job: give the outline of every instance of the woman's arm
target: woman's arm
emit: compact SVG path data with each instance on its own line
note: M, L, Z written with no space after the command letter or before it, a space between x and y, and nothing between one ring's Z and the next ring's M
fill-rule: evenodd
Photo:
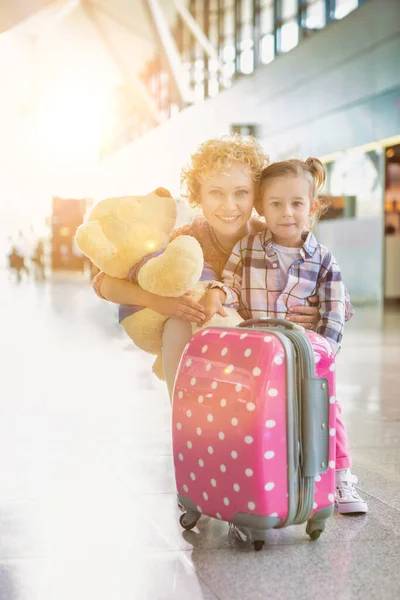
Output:
M214 282L211 287L211 290L219 289L223 291L225 295L225 298L221 297L222 300L225 306L229 306L239 311L239 309L241 298L241 293L243 270L242 258L241 241L239 241L234 247L230 256L224 268L222 275L222 282Z
M144 290L137 284L124 280L111 277L100 272L93 280L93 286L97 294L101 297L111 302L124 305L137 305L149 308L159 313L168 317L176 317L188 321L193 321L199 324L203 323L205 316L203 307L192 298L190 292L182 296L175 298L167 298L150 293Z

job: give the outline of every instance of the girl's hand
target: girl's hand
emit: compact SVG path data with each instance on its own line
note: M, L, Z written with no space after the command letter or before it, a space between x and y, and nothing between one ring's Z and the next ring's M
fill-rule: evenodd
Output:
M151 304L151 308L160 314L170 317L175 317L187 321L202 325L205 320L205 312L202 305L192 298L192 293L190 292L175 298L170 297L154 296Z
M207 321L216 314L226 317L227 315L224 308L223 303L226 296L225 293L221 289L215 288L216 289L207 290L206 292L200 300L199 303L203 306L205 315L205 321Z
M298 306L290 308L290 314L287 315L286 319L290 321L298 324L308 329L315 330L317 326L320 319L319 306L319 301L318 296L315 295L308 298L310 305L308 306Z

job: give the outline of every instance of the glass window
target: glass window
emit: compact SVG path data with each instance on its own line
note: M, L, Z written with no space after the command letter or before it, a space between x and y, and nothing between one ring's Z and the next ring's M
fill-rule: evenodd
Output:
M233 43L229 42L225 44L223 48L222 55L223 62L229 62L234 60L235 58L235 47Z
M235 65L233 61L223 65L222 71L224 80L224 82L229 79L229 80L233 77L235 70Z
M302 20L303 26L309 29L319 29L324 27L326 23L325 20L325 0L318 0L312 4L308 6L306 10Z
M294 48L298 44L299 38L299 29L297 21L290 21L283 25L280 30L280 43L279 50L282 52L287 52Z
M244 40L252 40L253 38L253 32L252 25L250 24L243 24L241 30L241 39Z
M244 50L240 53L239 66L240 72L244 74L251 74L254 69L254 53L252 48Z
M253 0L242 0L241 5L241 17L242 23L248 23L252 21L253 17Z
M335 19L342 19L351 12L358 7L358 0L336 0L335 13Z
M204 99L204 87L203 83L197 83L195 86L195 97L196 101L199 101Z
M274 30L273 23L273 10L272 6L268 6L268 7L263 8L260 15L260 22L261 32L264 33L270 33Z
M230 8L225 11L224 16L224 28L223 33L225 37L229 36L229 37L234 35L234 10Z
M274 34L267 34L262 38L261 43L261 61L263 64L267 64L274 60L275 56L274 45Z
M216 79L211 78L208 83L208 93L210 97L213 97L217 95L219 91L219 87L218 80Z
M214 45L216 48L218 41L218 21L217 14L210 14L209 27L209 36L210 40Z
M298 4L297 0L282 0L282 19L285 20L289 18L291 18L297 15L298 8Z

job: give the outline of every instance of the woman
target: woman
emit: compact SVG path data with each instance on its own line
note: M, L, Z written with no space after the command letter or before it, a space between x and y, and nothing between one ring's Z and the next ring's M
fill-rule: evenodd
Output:
M200 207L203 214L195 218L190 224L177 228L172 235L172 239L180 235L190 235L196 238L202 247L205 261L220 276L235 244L243 237L250 233L260 231L266 227L265 222L252 216L259 178L263 169L269 163L259 143L253 138L236 135L205 141L191 157L189 164L182 170L182 181L186 197L192 206ZM175 376L182 353L191 336L191 321L201 324L207 317L207 302L197 303L189 294L176 298L165 298L148 293L135 284L99 273L93 280L94 289L103 299L120 304L133 304L147 307L169 317L164 326L163 345L163 367L171 400ZM319 309L314 306L300 306L292 309L288 319L311 329L319 320ZM310 302L316 301L316 297L311 297Z

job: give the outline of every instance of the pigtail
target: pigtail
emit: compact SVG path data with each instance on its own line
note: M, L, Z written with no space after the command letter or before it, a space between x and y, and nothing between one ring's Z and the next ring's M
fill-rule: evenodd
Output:
M323 164L320 160L316 158L310 157L304 163L306 168L312 176L315 183L315 190L316 192L320 191L323 187L325 183L326 179L326 171Z

